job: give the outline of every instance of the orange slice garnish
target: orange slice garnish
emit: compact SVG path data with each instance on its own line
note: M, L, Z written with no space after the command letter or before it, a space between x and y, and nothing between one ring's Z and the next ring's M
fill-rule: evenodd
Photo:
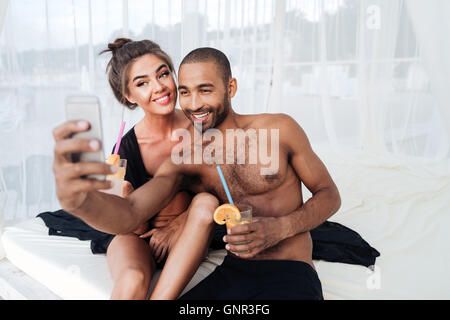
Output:
M114 177L124 180L124 178L126 171L124 167L119 167L120 155L116 154L109 154L106 163L110 165L112 165L118 167L117 169L118 169L116 173L114 174L107 175L107 178L110 179Z
M119 166L120 155L116 154L110 154L112 155L108 155L107 162L107 164L112 165Z
M241 215L239 210L236 206L227 203L220 206L214 211L214 213L213 217L215 222L220 225L227 223L227 227L230 228L240 223L237 221L241 219Z

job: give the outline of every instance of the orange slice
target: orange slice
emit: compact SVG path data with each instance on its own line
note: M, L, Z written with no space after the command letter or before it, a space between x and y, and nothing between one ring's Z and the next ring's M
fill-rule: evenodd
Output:
M112 154L108 156L107 160L107 164L112 165L119 166L120 155L116 154Z
M227 203L220 206L214 211L214 215L213 216L214 220L217 224L222 225L226 223L228 228L232 228L231 227L239 224L238 220L242 219L241 218L241 215L239 210L236 206Z
M125 175L125 168L121 168L119 167L120 155L116 154L110 154L107 159L107 164L116 166L117 168L118 166L118 170L115 174L107 175L107 178L112 179L110 178L116 177L123 180Z

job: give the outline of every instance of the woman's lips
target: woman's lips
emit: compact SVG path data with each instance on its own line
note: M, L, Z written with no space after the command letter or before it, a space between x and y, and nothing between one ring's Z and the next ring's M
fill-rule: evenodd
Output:
M205 113L192 114L192 116L194 120L194 121L203 122L204 122L209 118L210 112L203 112Z
M170 93L168 93L163 96L157 99L154 99L153 101L161 105L167 105L170 101Z

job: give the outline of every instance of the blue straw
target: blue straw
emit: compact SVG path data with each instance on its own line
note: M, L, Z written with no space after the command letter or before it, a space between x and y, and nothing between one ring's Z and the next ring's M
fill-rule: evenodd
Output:
M234 205L234 203L232 199L226 182L222 172L220 166L216 166L216 168L218 172L224 188L229 202L230 204Z

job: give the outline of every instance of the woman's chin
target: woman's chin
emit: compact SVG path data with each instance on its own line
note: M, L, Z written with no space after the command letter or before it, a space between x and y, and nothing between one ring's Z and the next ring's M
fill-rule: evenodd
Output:
M153 106L150 108L143 108L144 110L152 114L159 115L164 116L162 115L167 115L172 114L175 108L175 105L169 104L171 105L161 106Z

